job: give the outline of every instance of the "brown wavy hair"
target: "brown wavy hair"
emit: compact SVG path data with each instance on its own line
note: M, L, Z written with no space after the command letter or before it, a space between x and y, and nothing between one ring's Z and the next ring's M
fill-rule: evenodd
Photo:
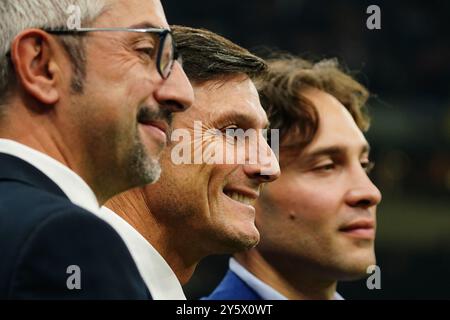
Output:
M364 132L368 130L370 122L366 107L366 103L369 97L369 93L367 89L353 78L350 74L343 71L336 59L326 59L315 63L292 55L284 55L279 57L267 60L269 67L265 77L257 82L257 87L260 94L262 104L268 115L271 128L280 130L280 147L297 149L300 151L312 141L319 127L319 121L318 114L313 104L307 98L302 95L302 90L312 87L328 93L333 96L345 106L352 116L359 128ZM297 138L294 143L287 144L287 137L294 134Z

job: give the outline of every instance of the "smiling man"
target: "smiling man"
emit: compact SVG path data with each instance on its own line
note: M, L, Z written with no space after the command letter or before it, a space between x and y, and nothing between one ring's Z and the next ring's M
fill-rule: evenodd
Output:
M2 257L0 268L0 299L148 299L150 295L122 239L100 216L99 207L111 197L130 188L154 182L160 174L158 159L165 144L172 113L185 110L194 101L192 88L178 60L161 3L157 0L1 0L0 6L0 250ZM81 27L75 30L67 30L68 11L74 4L80 14Z
M155 184L129 191L113 198L107 205L136 229L143 238L130 241L130 246L148 247L147 254L135 258L148 279L157 278L160 284L150 290L154 297L169 298L184 298L180 284L188 281L200 260L207 255L234 252L253 247L259 240L259 233L254 224L255 216L254 202L259 195L262 185L279 177L279 166L276 158L264 139L262 130L268 126L267 116L260 103L258 93L252 80L262 75L266 67L265 62L237 45L209 31L182 27L173 27L174 36L183 58L184 68L193 85L196 100L189 110L174 116L172 142L161 157L162 174L160 180ZM192 141L192 148L188 149L194 162L178 164L176 148L181 144L189 147ZM251 128L256 134L255 139L239 143L236 133L239 129L245 134ZM159 265L160 274L145 272L145 265ZM190 137L188 142L177 139L179 132L187 132ZM195 161L195 154L201 146L205 152L201 154L200 161ZM254 152L267 155L250 161ZM231 152L234 161L225 161ZM239 161L238 152L244 155L243 161ZM210 156L218 160L209 162ZM201 141L196 141L196 137L201 137Z
M369 125L364 106L368 96L366 89L348 75L341 71L334 60L322 61L316 64L294 57L284 57L269 62L268 77L259 83L262 104L266 110L273 128L280 128L280 164L282 173L279 179L265 188L257 202L256 225L261 234L261 241L257 247L235 255L230 261L230 269L223 280L207 299L342 299L336 291L337 282L365 277L368 266L375 264L374 244L376 221L376 207L382 198L379 191L367 177L372 165L369 159L369 146L363 134Z

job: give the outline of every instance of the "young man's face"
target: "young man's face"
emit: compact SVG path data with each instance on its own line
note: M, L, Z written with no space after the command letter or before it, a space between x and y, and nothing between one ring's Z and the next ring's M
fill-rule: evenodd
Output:
M308 89L302 93L316 106L320 120L319 129L314 139L301 154L285 152L281 144L280 157L282 172L280 179L266 186L257 204L257 215L256 222L261 234L261 241L257 248L269 261L275 265L284 261L324 280L343 280L357 278L366 274L366 268L375 263L374 245L376 222L376 207L381 199L381 194L367 176L367 169L370 165L368 143L345 107L331 95L316 89Z
M204 254L228 252L232 252L254 246L259 241L259 234L254 224L255 220L254 202L259 195L261 185L277 178L279 174L279 168L277 160L260 133L257 137L261 147L270 153L266 163L259 162L254 164L231 163L175 164L173 157L180 154L175 151L176 141L163 153L161 178L156 184L145 187L148 204L151 210L173 234L171 242L182 241L185 245L196 246L196 250ZM194 161L194 149L199 150L200 144L203 150L216 150L217 160L224 159L223 153L242 148L233 144L234 139L227 136L226 129L264 129L268 124L266 114L261 106L256 88L250 79L241 77L227 80L223 83L209 83L201 85L194 85L195 101L191 109L183 113L174 116L174 130L186 130L190 137L203 137L203 141L192 138L192 147L188 152ZM261 175L261 171L269 167L273 169L268 175ZM219 129L216 134L206 132L213 129ZM248 157L246 149L241 151ZM203 157L202 162L208 158Z
M156 54L159 43L159 37L156 33L112 32L92 32L86 35L87 71L83 94L72 96L71 120L77 127L70 131L72 135L77 134L85 147L80 155L89 155L89 159L80 160L95 171L99 177L106 176L115 178L114 183L119 183L122 190L152 182L159 176L159 157L168 137L166 132L171 123L171 113L182 110L193 102L193 90L180 64L175 62L171 76L164 80L156 69ZM159 0L121 0L111 2L109 7L96 21L94 27L104 28L111 27L146 28L153 27L169 28L161 4Z

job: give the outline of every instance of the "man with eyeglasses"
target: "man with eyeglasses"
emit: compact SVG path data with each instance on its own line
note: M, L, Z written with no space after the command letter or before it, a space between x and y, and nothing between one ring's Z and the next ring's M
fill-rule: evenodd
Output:
M114 195L131 188L156 181L160 175L159 156L165 145L171 127L172 113L183 111L193 103L193 90L177 58L176 50L160 1L134 0L57 0L3 0L0 4L0 169L0 299L150 299L151 295L123 240L99 212L99 207ZM67 28L67 8L76 4L81 15L82 27L73 30Z

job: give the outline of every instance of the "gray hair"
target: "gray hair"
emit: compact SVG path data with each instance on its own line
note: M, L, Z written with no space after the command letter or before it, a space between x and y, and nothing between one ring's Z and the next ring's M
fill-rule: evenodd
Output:
M0 0L0 105L5 97L11 83L15 81L14 69L10 60L6 55L11 50L11 44L16 36L22 31L29 28L50 29L58 29L67 28L67 24L71 13L68 9L72 6L76 6L80 11L80 21L83 25L88 24L95 20L106 8L106 0ZM73 91L78 92L82 92L83 88L83 81L85 74L85 54L81 37L67 36L60 36L61 43L68 53L72 61L72 67L74 74L71 86Z

